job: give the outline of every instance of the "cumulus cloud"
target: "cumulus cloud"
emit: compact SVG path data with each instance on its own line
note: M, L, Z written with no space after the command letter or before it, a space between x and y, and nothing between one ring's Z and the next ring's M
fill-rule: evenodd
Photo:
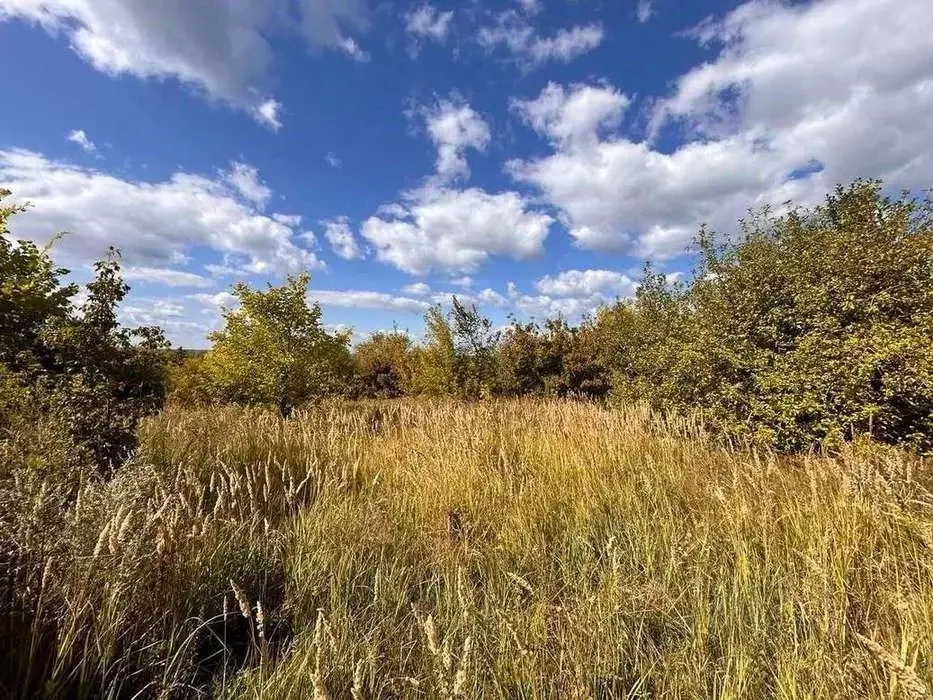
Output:
M508 308L509 302L507 298L498 292L490 288L486 288L477 294L476 297L480 304L488 305L500 308Z
M596 295L621 296L627 296L632 294L634 290L634 282L624 274L608 270L596 269L598 270L570 270L562 272L556 276L545 276L536 282L536 288L543 294L559 297L592 297Z
M260 208L265 206L272 194L271 189L262 182L259 176L258 169L251 165L239 162L233 162L230 170L222 173L223 180L235 189L244 199ZM284 220L280 219L284 223L288 223L288 219ZM300 223L300 219L295 224Z
M514 100L512 106L535 131L548 137L559 146L589 145L596 142L601 132L614 130L620 125L624 112L631 102L630 98L608 85L591 86L582 84L571 85L569 89L551 82L543 90L538 97L532 100Z
M474 281L472 277L468 275L457 277L450 280L450 283L456 286L463 288L469 288L473 286Z
M883 177L892 185L922 189L933 179L933 123L924 117L933 109L933 47L924 28L933 20L933 6L923 0L826 0L799 6L752 0L716 22L703 25L693 35L719 52L712 60L680 77L671 96L657 103L652 121L655 131L667 125L689 129L687 141L670 151L659 151L650 140L633 140L620 133L627 98L608 85L548 86L537 99L517 104L528 124L551 140L554 152L542 158L508 163L508 169L518 180L536 186L559 210L561 219L580 246L598 250L632 250L645 256L662 257L682 251L702 221L728 232L749 207L782 202L813 203L833 185L860 177Z
M522 195L511 191L492 193L480 188L456 188L453 181L470 175L465 153L468 149L484 151L490 140L489 127L477 113L456 95L449 100L443 100L433 107L420 110L426 124L427 132L438 151L435 172L422 187L402 193L402 201L385 204L362 225L361 235L376 250L376 258L412 274L425 274L434 269L465 272L472 271L492 255L503 255L518 259L527 259L540 253L553 220L549 215L534 210Z
M430 304L424 300L401 296L397 296L386 293L366 290L309 290L308 295L310 300L318 302L325 307L329 306L364 309L376 309L420 314L427 310Z
M605 301L600 298L593 299L585 298L559 298L541 294L527 294L519 291L515 283L511 282L508 285L508 302L521 314L525 316L539 319L552 318L559 316L572 321L578 321L583 315L594 313Z
M28 150L0 150L0 182L13 191L17 200L32 202L32 210L14 222L14 235L44 241L57 231L70 231L54 250L68 264L86 264L102 255L111 244L120 248L129 266L163 267L187 260L193 248L206 248L241 260L240 269L249 273L268 274L322 267L314 253L298 243L301 234L295 217L267 216L224 173L215 178L180 172L161 182L136 181L54 160Z
M251 114L257 122L264 125L276 132L283 127L279 115L282 105L276 99L270 98L251 108Z
M125 280L129 282L139 281L160 283L172 287L211 287L213 283L211 279L195 273L169 268L161 268L142 266L128 266L121 271Z
M441 11L429 4L425 4L411 10L405 17L405 29L416 41L420 40L429 39L442 43L446 40L454 14L453 11Z
M278 105L268 94L269 73L273 62L272 36L299 31L312 49L334 49L357 58L363 53L349 33L365 29L368 13L365 0L229 0L222 2L127 0L0 0L0 21L16 17L39 24L49 32L66 36L73 50L96 69L110 75L132 75L140 78L175 79L210 96L249 111L259 122L278 129Z
M464 155L469 148L483 153L490 142L491 136L488 124L473 108L455 95L447 100L441 100L432 107L421 110L429 137L437 149L436 175L442 180L451 180L461 177L468 177L471 171Z
M340 217L322 222L325 228L324 236L330 245L332 250L339 256L347 260L359 259L363 256L363 252L354 234L347 217Z
M72 130L67 137L68 141L76 144L87 153L93 153L97 151L97 146L89 138L84 130Z
M406 294L417 296L427 296L431 291L430 286L422 282L405 285L401 290Z
M239 305L239 299L232 293L226 291L222 291L217 293L211 294L203 293L190 295L187 297L197 301L205 307L205 311L212 314L221 309L236 309Z
M497 16L494 24L480 28L477 40L482 47L490 51L503 46L524 69L533 69L549 61L568 63L581 55L598 47L604 39L604 31L601 25L597 24L580 25L561 29L551 36L540 36L529 20L526 14L513 10L507 10Z
M520 291L514 282L508 282L507 295L508 303L521 314L536 318L548 318L559 316L577 323L584 315L593 315L599 308L613 304L618 300L632 297L638 285L625 275L617 272L605 270L568 270L553 276L545 276L534 283L538 294L528 294Z
M408 201L369 219L363 224L362 235L374 248L379 259L412 274L424 274L433 269L471 271L493 255L502 255L517 259L528 259L540 253L553 220L549 215L532 210L522 196L514 192L490 193L478 188L458 189L428 187L408 194Z

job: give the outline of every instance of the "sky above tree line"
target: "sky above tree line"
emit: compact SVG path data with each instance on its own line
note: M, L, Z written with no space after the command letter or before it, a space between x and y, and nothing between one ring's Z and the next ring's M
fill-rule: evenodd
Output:
M5 68L0 128L0 183L34 208L12 222L13 235L43 241L59 230L71 232L55 247L55 258L83 281L110 244L119 247L132 293L123 310L125 322L160 324L175 343L203 348L235 281L279 283L289 272L312 272L311 297L322 304L328 325L353 328L358 336L394 326L421 333L423 311L457 293L497 322L562 314L571 320L633 292L645 259L672 277L690 271L689 243L701 223L728 234L750 206L816 203L830 188L858 177L881 177L893 188L926 189L933 184L933 5L929 0L814 0L806 2L696 0L433 0L0 0L0 60Z

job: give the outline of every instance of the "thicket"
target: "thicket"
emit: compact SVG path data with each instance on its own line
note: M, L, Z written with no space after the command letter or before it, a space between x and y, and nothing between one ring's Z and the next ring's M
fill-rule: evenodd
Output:
M0 385L5 387L0 408L6 429L33 409L39 415L67 415L67 438L97 463L117 463L130 452L137 420L160 405L167 381L174 402L190 405L231 404L274 406L282 415L325 396L388 398L415 395L479 398L518 396L589 397L623 403L644 402L659 412L699 413L706 424L727 438L787 450L832 449L860 434L927 453L933 446L933 203L928 196L886 197L879 181L857 181L830 194L822 205L775 216L764 210L747 217L736 234L725 236L700 230L694 271L677 283L647 267L634 297L605 307L574 327L561 318L521 322L499 331L471 305L455 298L449 313L436 306L426 313L424 339L419 344L400 331L378 333L350 348L350 334L326 331L318 304L307 303L308 275L292 276L281 286L255 290L241 283L233 289L237 304L224 312L224 328L211 335L211 350L164 365L166 343L157 329L121 329L115 311L126 292L115 256L101 262L82 309L71 308L75 287L64 285L46 250L2 236L3 295L0 299ZM18 209L3 209L3 225Z
M427 311L424 343L417 344L401 332L378 333L356 345L349 361L336 362L344 370L327 374L335 381L315 381L321 389L374 398L422 395L473 398L496 396L577 396L610 399L616 403L645 402L658 411L700 412L707 424L728 438L789 450L834 448L860 434L929 453L933 445L933 205L928 197L885 197L880 182L860 181L831 193L822 205L773 217L766 210L747 217L736 236L718 236L704 229L697 235L697 265L688 280L673 283L647 266L634 298L603 308L575 328L559 317L538 323L516 321L500 332L472 306L455 299L448 315L437 306ZM185 386L206 362L196 359L176 377L179 398L191 393ZM228 367L221 343L207 356ZM275 356L269 351L256 349L257 357Z
M142 417L161 407L165 393L165 366L167 344L161 330L153 327L125 328L119 324L116 310L130 288L121 279L117 252L112 249L108 257L95 265L95 278L86 285L84 302L72 304L79 287L61 282L68 271L52 264L48 247L8 238L8 221L24 207L1 206L9 192L0 190L0 476L6 477L21 468L37 466L71 472L89 469L109 472L127 459L135 445L137 424Z

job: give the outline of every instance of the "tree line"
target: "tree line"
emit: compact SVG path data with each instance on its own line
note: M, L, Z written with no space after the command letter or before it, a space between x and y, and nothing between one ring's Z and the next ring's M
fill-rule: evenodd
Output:
M307 302L308 275L290 276L283 285L256 290L241 282L232 289L239 305L223 311L223 328L210 336L211 349L201 354L170 353L159 329L122 329L116 321L116 306L126 293L115 256L101 262L81 309L70 304L76 289L61 282L66 272L52 265L48 249L0 235L0 434L14 430L28 412L55 415L69 437L100 460L114 461L131 449L136 422L166 399L191 406L230 403L271 406L287 416L299 406L326 396L389 398L408 396L451 396L466 399L525 396L575 397L646 404L656 410L696 413L709 428L727 438L789 450L829 449L860 434L929 454L933 447L933 201L928 194L888 196L879 181L858 181L832 191L818 207L752 212L732 235L721 236L702 228L696 238L695 268L688 278L673 282L647 265L634 297L603 307L574 326L561 317L537 322L516 321L500 331L473 306L453 298L452 309L429 308L421 343L399 330L377 333L351 347L350 333L327 332L319 305ZM0 234L17 209L0 209Z

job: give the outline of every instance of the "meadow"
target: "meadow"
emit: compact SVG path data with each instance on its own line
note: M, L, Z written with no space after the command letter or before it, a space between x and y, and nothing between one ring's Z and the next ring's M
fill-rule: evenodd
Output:
M5 549L0 657L6 660L0 692L15 697L431 698L820 697L929 698L933 680L933 485L928 461L896 448L855 440L831 455L787 455L724 445L708 437L697 420L596 403L526 399L474 402L407 399L398 401L326 401L282 419L275 410L231 407L168 408L142 422L135 456L110 479L84 475L73 499L54 485L57 475L23 469L1 491Z

